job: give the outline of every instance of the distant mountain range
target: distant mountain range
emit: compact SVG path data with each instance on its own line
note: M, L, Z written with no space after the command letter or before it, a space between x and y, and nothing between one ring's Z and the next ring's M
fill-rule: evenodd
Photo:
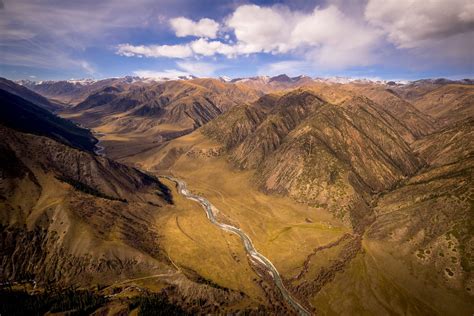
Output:
M254 101L263 94L300 88L308 88L319 91L323 90L334 90L331 94L326 92L326 99L335 96L347 98L342 92L362 93L375 100L393 115L399 116L407 130L404 135L409 138L422 135L427 126L433 125L428 116L422 119L418 109L404 100L410 97L413 104L428 107L425 94L443 86L459 85L458 90L466 90L474 81L469 79L455 81L446 79L428 79L409 82L400 82L340 77L326 78L312 78L304 75L293 77L284 74L273 77L263 76L231 79L226 77L201 79L191 76L177 78L143 78L135 76L97 80L89 79L54 81L17 81L24 87L40 94L35 97L48 98L54 105L44 105L49 110L60 111L62 115L90 128L98 128L107 129L109 135L112 130L119 139L124 133L129 137L134 133L138 139L143 139L137 150L143 150L155 144L190 132L208 122L236 105ZM116 146L107 146L110 152L114 148L120 151L121 142L113 141ZM450 119L443 118L443 113L430 113L430 115L438 115L441 121ZM464 111L470 111L468 106Z
M50 98L58 98L58 100L67 103L76 103L84 98L86 94L99 89L104 86L139 83L145 84L177 80L191 80L199 78L190 74L189 76L181 76L174 78L163 77L159 78L155 77L147 77L129 76L113 78L99 79L76 79L52 81L42 81L20 80L15 82ZM218 81L243 84L255 87L262 87L268 85L270 89L282 88L280 86L294 87L314 82L339 84L356 83L365 84L372 83L392 85L412 85L435 84L465 84L470 85L474 84L474 79L449 80L444 78L432 79L424 79L411 81L405 80L397 80L399 81L364 78L338 77L332 77L324 78L318 77L312 78L308 76L302 75L295 77L290 77L286 74L282 74L277 76L260 76L244 78L217 77Z
M360 82L383 83L412 84L428 83L441 84L457 83L462 84L474 84L474 79L468 79L470 78L454 80L444 78L408 80L386 80L374 78L346 77L342 76L328 77L312 77L305 75L300 75L295 77L291 77L285 74L281 74L276 76L263 76L245 77L231 78L226 76L222 76L215 78L225 82L241 82L251 80L261 80L267 82L275 81L286 82L295 82L305 78L321 82L341 83ZM39 81L33 80L17 80L16 83L26 86L42 85L53 84L59 82L66 82L77 85L90 85L102 80L120 80L124 82L130 83L142 81L155 82L159 82L175 80L190 80L200 78L192 75L186 75L188 76L168 77L145 77L135 76L115 77L100 79L85 78L81 79L57 80L43 80ZM213 78L211 77L202 77L205 78Z

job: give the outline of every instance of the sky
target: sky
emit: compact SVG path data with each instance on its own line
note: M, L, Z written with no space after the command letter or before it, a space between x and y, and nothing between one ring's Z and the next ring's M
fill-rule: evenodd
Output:
M11 79L48 80L119 77L128 75L146 77L174 77L191 74L200 77L226 76L231 78L285 74L292 76L330 77L335 76L395 80L407 80L441 77L455 79L474 78L474 0L290 0L286 1L206 0L0 0L0 76Z

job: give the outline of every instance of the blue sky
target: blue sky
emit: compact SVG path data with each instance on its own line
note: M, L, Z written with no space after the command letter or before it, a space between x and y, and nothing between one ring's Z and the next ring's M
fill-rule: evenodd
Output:
M152 77L192 74L200 77L217 76L242 77L286 73L293 76L301 74L317 77L344 76L389 79L415 79L433 77L461 78L474 77L473 53L474 49L474 3L470 0L429 1L393 0L247 1L127 0L77 1L55 0L0 0L0 76L15 79L49 80L77 78L100 78L133 75Z

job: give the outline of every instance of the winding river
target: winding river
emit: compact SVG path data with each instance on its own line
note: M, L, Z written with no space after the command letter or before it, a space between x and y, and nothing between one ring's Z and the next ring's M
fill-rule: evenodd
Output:
M99 144L102 142L99 138L105 136L105 134L103 133L93 132L94 136L98 141L95 145L94 153L97 155L101 156L105 156L104 153L105 147Z
M198 202L203 207L210 222L225 231L233 233L240 237L247 253L253 260L261 264L267 271L270 274L275 285L279 290L286 301L297 311L299 315L309 316L311 313L295 300L285 287L281 278L277 270L270 260L257 251L248 235L238 228L230 225L219 222L216 218L213 209L218 209L211 204L208 200L200 196L194 194L189 191L185 182L176 178L168 176L160 176L176 183L177 187L179 193L188 199Z

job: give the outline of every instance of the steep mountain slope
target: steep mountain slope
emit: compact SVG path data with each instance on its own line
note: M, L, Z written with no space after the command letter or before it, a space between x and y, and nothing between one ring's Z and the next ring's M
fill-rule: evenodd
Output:
M91 134L89 130L84 129L77 126L71 122L58 117L46 110L16 95L0 89L0 123L6 126L23 132L50 137L58 141L80 149L91 151L93 150L97 141Z
M95 242L102 243L107 234L107 222L114 213L117 217L117 221L124 220L124 215L135 208L143 208L143 220L148 216L152 206L164 206L171 202L170 191L156 179L137 170L95 155L92 150L96 141L89 132L13 94L0 90L1 115L0 130L2 141L0 149L1 186L0 191L2 237L2 256L12 260L2 260L2 278L19 280L27 276L34 276L36 280L62 282L85 282L101 269L98 265L100 261L99 257L88 257L89 247ZM135 253L145 247L140 238L135 240L125 237L122 242L131 246L137 241ZM84 223L88 227L82 241L79 235ZM39 247L22 244L29 239ZM156 251L157 259L164 259ZM81 273L84 269L90 272L86 275ZM121 255L119 260L130 260ZM135 270L129 263L127 269ZM83 241L89 246L80 246ZM110 262L117 260L109 256ZM140 225L131 228L137 230Z
M385 85L368 85L353 84L349 85L345 85L344 88L366 96L374 101L382 109L388 112L399 121L398 124L404 126L409 133L404 132L403 134L406 141L411 142L434 131L437 126L436 122L430 117L428 113L421 112L414 106L401 98L389 87Z
M432 166L439 166L451 164L463 158L471 158L473 152L472 143L474 136L474 128L473 130L474 119L472 116L464 120L451 125L435 133L429 135L419 140L412 145L416 153L417 153Z
M458 122L468 117L474 117L474 85L462 85L450 84L448 85L444 85L421 96L413 100L414 106L418 108L421 112L426 113L437 119L442 125L446 126L452 123Z
M385 314L389 313L427 315L469 315L474 309L472 301L474 277L472 271L474 265L472 241L473 224L472 203L472 178L474 169L473 134L473 122L472 118L424 137L412 144L413 149L426 163L425 167L392 190L382 193L374 201L374 220L365 233L362 245L364 251L358 254L334 280L323 288L316 296L313 302L328 314L342 314L362 311L367 314Z
M61 106L54 104L47 99L41 95L34 92L28 89L23 86L17 84L12 81L0 77L0 90L5 91L20 97L45 109L52 112L59 110Z
M373 256L382 262L396 262L396 264L386 264L386 275L396 275L395 284L403 289L407 289L413 298L426 302L435 310L442 314L470 314L474 309L472 298L474 292L473 225L474 221L472 209L472 178L474 173L473 126L473 119L433 134L415 143L415 149L430 165L396 189L380 197L375 208L376 219L367 232L369 249L377 249ZM411 280L407 281L401 269L411 271Z
M42 282L51 281L67 284L75 281L85 285L96 277L107 279L108 275L100 277L100 273L108 271L116 276L126 271L130 272L160 264L155 260L164 260L163 254L154 250L151 240L146 240L139 230L145 229L153 236L149 226L143 226L143 222L150 217L153 206L167 205L171 199L169 190L155 179L136 170L95 155L72 148L45 137L21 133L2 126L0 132L2 138L1 153L1 193L2 261L1 272L3 280L21 280L28 277ZM123 254L101 247L109 243L107 238L117 224L128 222L130 232L123 231L119 239ZM139 208L135 219L130 218L130 213ZM133 260L142 261L136 266L132 265ZM123 263L122 269L115 265ZM106 260L101 264L101 255ZM131 247L127 254L126 247ZM99 246L95 251L93 245Z
M411 143L422 136L431 132L437 127L437 123L428 115L422 113L416 109L413 105L397 96L397 94L392 91L393 85L378 83L356 82L350 82L345 84L322 81L322 82L316 80L315 82L305 85L304 89L312 91L325 100L333 104L339 105L350 99L362 95L368 97L372 102L372 106L381 109L384 117L392 128L396 130L403 138L406 142Z
M246 169L255 169L257 173L256 180L264 191L289 195L300 201L324 206L356 227L361 227L359 221L366 221L370 193L383 191L389 188L405 177L415 172L422 165L397 131L391 127L390 114L376 107L374 102L362 97L354 97L337 106L328 103L310 91L304 90L296 90L281 96L266 96L254 104L230 111L206 125L203 129L203 133L223 143L230 158L238 167Z

